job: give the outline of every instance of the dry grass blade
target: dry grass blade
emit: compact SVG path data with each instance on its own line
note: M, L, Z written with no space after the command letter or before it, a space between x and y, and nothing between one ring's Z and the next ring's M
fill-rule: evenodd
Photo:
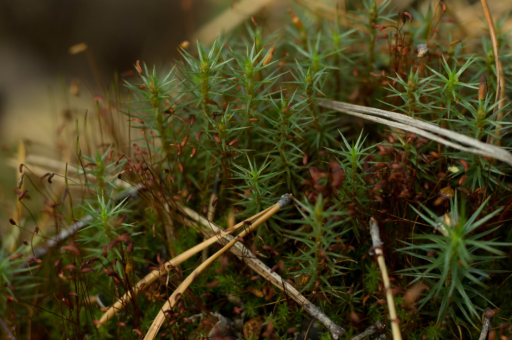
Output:
M323 324L331 333L331 337L335 340L341 339L346 331L335 323L316 306L312 303L291 285L287 282L276 272L272 272L270 268L257 258L241 243L236 243L229 251L244 262L261 277L269 282L289 296L296 302L311 316ZM209 236L213 233L218 233L221 229L216 225L212 223L191 209L183 207L183 211L195 222L205 226L201 231L204 235ZM230 243L233 239L233 236L227 235L223 238Z
M412 118L402 114L389 111L335 101L320 101L317 105L376 122L384 124L414 133L449 147L475 154L490 157L502 161L512 166L512 155L503 148L485 143L473 138L448 130L427 122ZM436 134L447 137L457 142L456 143L435 135ZM462 143L468 146L464 146L457 143ZM379 118L374 116L380 116L385 118Z
M500 110L504 107L505 103L505 80L503 68L499 56L499 47L498 40L495 29L493 20L488 5L487 0L481 0L482 5L488 26L493 48L494 55L496 67L497 79L497 86L496 101L499 102L498 109ZM502 127L500 123L497 127L497 131L496 133L499 137L501 134L501 129ZM500 120L503 118L503 112L500 112L495 119ZM492 138L489 138L487 142L492 143Z
M66 167L66 163L59 161L46 157L31 154L26 157L25 163L30 169L30 171L39 176L49 172L53 172L58 173L63 171ZM130 187L129 183L118 179L117 177L113 178L113 179L116 186L120 188L126 189ZM6 161L9 166L17 168L20 163L15 159L11 158ZM68 167L68 174L72 175L76 175L78 172L74 167ZM86 174L87 181L96 182L96 177L90 174Z
M185 261L194 255L200 252L204 249L217 242L225 236L231 233L245 225L244 222L248 221L251 222L255 221L260 217L276 206L278 204L266 209L261 212L234 226L233 230L219 231L218 235L213 236L201 243L168 261L158 269L154 270L148 274L133 287L133 293L136 295L150 285L163 274ZM124 308L133 298L131 292L127 292L112 305L103 315L99 321L97 327L99 327L113 317L118 312Z
M399 326L399 320L397 315L392 292L389 279L385 262L382 249L381 250L382 243L380 239L380 234L378 225L376 220L372 217L370 221L370 231L372 239L373 245L373 249L377 258L378 263L381 273L389 311L389 315L391 320L392 335L394 340L401 340L402 338Z
M177 302L182 295L199 274L215 261L217 258L231 248L234 244L238 242L238 237L235 238L216 253L209 258L194 270L177 288L164 305L150 327L144 339L147 340L153 340L156 336L161 326L165 320L165 312L171 309ZM266 213L261 216L243 231L240 233L239 237L243 237L255 229L276 213L283 207L289 204L292 200L290 195L283 195L279 202L271 207Z

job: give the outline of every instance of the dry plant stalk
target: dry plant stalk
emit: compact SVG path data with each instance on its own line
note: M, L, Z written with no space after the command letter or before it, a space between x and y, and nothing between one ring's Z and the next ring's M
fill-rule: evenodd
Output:
M494 158L506 163L512 166L512 155L501 147L484 143L474 138L470 137L448 130L427 122L412 118L402 114L384 110L357 105L336 101L327 100L318 102L319 106L334 110L393 127L419 135L441 144L460 150L474 154ZM457 142L453 142L438 136L438 135L445 136ZM458 143L462 143L469 146L464 146ZM385 118L379 118L374 116L380 116Z
M270 282L277 288L283 291L286 295L291 297L296 302L311 316L323 324L331 333L331 337L335 340L341 339L345 335L345 330L336 324L316 306L312 303L291 285L283 279L280 275L273 271L261 261L257 258L241 243L236 243L229 251L244 262L253 270L264 279ZM209 236L213 233L217 233L221 230L216 224L212 223L191 209L184 207L183 210L190 219L206 227L200 230L204 235ZM223 238L229 242L233 240L233 236L227 235Z
M55 235L51 238L47 239L45 243L35 248L33 252L34 257L40 258L46 255L48 251L67 239L74 235L88 224L93 219L91 215L86 215L79 220L74 223L70 225L65 229L61 230L59 234ZM127 192L116 197L116 202L120 203L129 197L135 199L138 195L138 190L142 189L142 186L137 186L132 188ZM26 267L28 264L28 262L22 262L21 266Z
M163 274L169 271L174 267L182 263L194 255L200 252L214 243L219 241L223 237L231 233L245 225L246 222L252 222L256 220L278 206L278 204L276 204L236 225L230 230L220 231L218 235L213 236L201 243L191 248L167 262L158 269L154 270L148 274L133 287L133 293L136 295L150 285ZM127 292L114 303L102 316L97 325L99 327L113 317L118 312L124 308L133 298L131 292Z
M206 269L210 265L221 255L231 248L236 243L247 234L251 232L284 207L291 203L292 199L290 194L284 194L276 205L272 206L267 212L262 215L235 238L220 250L205 261L199 266L179 285L160 311L150 327L144 339L147 340L153 340L157 334L166 317L164 313L172 308L190 285L202 271Z
M369 327L363 332L352 338L351 340L361 340L365 339L370 336L381 330L385 329L385 325L383 322L379 321L378 320L375 324Z
M494 55L495 59L497 78L497 85L496 102L499 101L498 108L500 110L504 107L505 103L505 79L502 64L499 58L499 50L498 39L495 30L494 24L488 5L487 0L481 0L482 5L488 26L493 48ZM497 128L496 135L499 136L501 135L501 131L502 125L498 123ZM500 112L495 119L500 120L503 118L503 112ZM493 138L489 136L488 143L493 143Z
M219 196L220 178L220 172L217 172L215 177L215 181L212 194L211 193L208 209L207 217L209 221L213 221L214 219L216 208L216 204L215 204ZM207 260L209 255L208 250L208 248L204 248L202 252L201 258L203 262ZM230 228L229 224L228 226L228 230ZM208 238L204 238L205 241Z
M22 164L26 164L29 169L28 170L35 175L40 176L46 173L49 173L61 171L66 168L66 163L54 160L53 159L36 155L28 155L25 162ZM129 188L129 184L115 177L114 179L116 186L125 189ZM19 161L13 158L7 159L7 165L16 168L21 164ZM84 174L88 181L95 183L97 179L96 177L90 174ZM71 175L76 175L78 172L74 167L68 167L68 178L70 174Z
M16 176L17 180L17 188L20 194L25 191L25 184L24 178L25 174L22 165L26 163L26 152L25 147L23 141L20 140L18 146L18 158L16 166L17 174ZM17 242L21 234L20 227L13 227L9 234L6 238L6 247L11 254L16 250L17 246ZM22 217L23 206L21 200L18 198L16 201L15 207L13 210L13 216L16 221L21 221Z
M370 232L372 239L373 247L372 249L375 253L377 260L382 276L389 312L391 324L393 339L396 340L402 340L401 334L399 326L399 320L396 311L392 292L388 274L384 258L382 249L381 248L383 244L380 238L380 234L378 224L376 220L372 217L370 220Z
M495 315L496 311L490 308L486 308L484 311L484 320L482 330L480 335L479 340L486 340L490 338L488 336L492 328L492 319Z
M12 340L16 340L15 336L13 334L7 325L1 317L0 318L0 325L2 329L3 329L6 334L7 339Z

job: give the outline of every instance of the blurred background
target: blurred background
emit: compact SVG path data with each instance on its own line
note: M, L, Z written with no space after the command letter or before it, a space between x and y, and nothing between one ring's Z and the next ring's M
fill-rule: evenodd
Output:
M105 88L112 80L116 71L120 73L132 69L136 60L145 61L148 65L170 63L178 57L177 48L182 41L199 39L203 44L209 44L220 32L231 30L253 16L263 23L266 31L277 30L291 21L285 10L290 7L306 6L321 11L334 8L337 3L341 7L352 0L129 0L70 0L66 1L50 0L0 0L0 141L4 150L15 148L17 141L23 139L43 149L53 148L53 133L58 127L60 117L65 110L85 111L91 104L91 98L96 94L105 94ZM487 32L479 0L450 0L446 2L450 17L460 23L461 36L453 39L481 36ZM428 6L435 6L438 0L393 0L391 8L398 10L413 8L419 11L426 10ZM496 21L512 10L512 0L491 0L489 4ZM70 47L84 42L88 47L84 53L73 54L69 52ZM70 100L70 84L75 84L79 94ZM511 29L510 21L505 27Z

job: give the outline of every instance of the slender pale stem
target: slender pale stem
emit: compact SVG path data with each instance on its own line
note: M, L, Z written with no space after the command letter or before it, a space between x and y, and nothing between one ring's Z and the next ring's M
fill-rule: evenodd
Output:
M399 320L397 315L390 283L385 261L381 247L383 243L381 242L380 237L379 228L376 220L372 217L370 220L370 231L373 243L374 250L381 273L385 291L389 313L391 321L392 335L394 340L402 340L401 334L399 326Z
M488 5L487 0L481 0L481 2L489 29L489 31L492 43L495 60L497 77L497 85L496 102L499 101L498 108L500 110L504 107L505 103L505 81L503 68L501 62L499 58L499 47L498 40L495 29L494 24ZM498 124L496 127L496 135L501 137L501 131L502 125ZM503 118L504 113L500 112L495 119L500 120ZM493 138L489 136L487 143L493 143Z

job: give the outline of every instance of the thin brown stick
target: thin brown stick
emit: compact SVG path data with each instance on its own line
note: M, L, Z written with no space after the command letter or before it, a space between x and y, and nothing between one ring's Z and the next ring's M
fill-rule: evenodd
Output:
M505 80L503 68L499 56L499 49L498 40L495 29L493 20L488 5L487 0L481 0L482 6L488 26L493 48L494 55L495 59L497 78L497 85L496 102L499 102L498 106L498 110L502 110L505 104ZM496 127L496 135L501 137L501 131L502 125L498 124ZM498 121L502 119L504 114L503 112L500 112L496 118ZM493 143L493 137L488 138L488 143Z
M331 337L335 340L341 339L345 334L345 330L335 323L316 306L306 298L294 287L287 282L278 274L274 272L267 266L252 254L244 245L239 242L234 245L229 251L244 262L261 277L269 282L289 296L296 302L311 316L324 325L331 334ZM200 231L205 235L210 235L213 233L218 233L221 229L215 224L209 221L191 209L187 208L183 208L183 212L191 219L195 222L205 226ZM229 242L233 240L233 236L227 235L223 238Z
M147 287L162 275L169 271L174 267L182 263L205 248L208 247L223 237L244 226L246 221L253 222L273 208L277 207L277 204L251 217L245 221L235 225L232 230L222 231L219 230L219 234L211 237L203 242L191 248L167 262L158 269L154 270L148 274L133 287L133 293L136 295ZM118 312L124 308L133 298L131 292L126 292L123 296L118 299L102 316L97 325L99 327L113 317Z
M16 340L15 336L13 334L7 325L1 317L0 318L0 325L3 329L6 334L7 338L10 340Z
M388 274L384 258L382 249L381 248L383 244L380 238L380 234L378 224L376 220L372 217L370 220L370 232L372 239L373 247L381 273L385 291L391 324L393 339L396 340L402 340L401 334L399 326L399 320L396 311L392 292Z
M264 214L255 221L243 231L240 234L237 238L235 238L216 253L209 258L199 266L179 285L171 296L164 305L150 327L144 339L147 340L153 340L157 334L166 317L165 313L171 309L177 302L190 285L202 271L203 271L219 257L228 250L243 237L254 230L277 212L283 207L289 204L292 200L290 195L283 195L277 204L273 206Z
M46 255L50 249L54 248L62 242L74 235L94 219L91 215L87 215L82 218L76 222L70 225L65 229L58 234L49 239L44 243L42 245L35 248L33 254L35 258L40 258ZM138 195L138 191L143 187L135 187L123 194L119 195L116 199L116 203L119 203L123 201L128 198L135 199ZM21 267L26 267L28 264L27 260L21 263Z
M362 340L374 334L379 331L381 331L385 329L385 324L379 320L373 325L369 327L363 332L356 336L351 339L352 340Z
M430 123L409 117L405 115L389 111L357 105L336 101L327 100L323 101L319 101L317 105L327 108L383 124L398 128L405 131L411 132L452 148L483 156L494 158L506 163L512 166L512 155L501 147L484 143L476 139L440 127ZM457 142L450 141L434 134L442 135L449 138ZM384 117L384 118L375 117L372 115ZM469 146L464 146L458 143L462 143Z
M490 308L486 308L484 311L484 320L482 330L480 335L479 340L486 340L488 339L488 335L491 330L492 326L492 319L495 315L496 311Z
M431 34L431 32L434 27L432 26L438 9L441 2L441 0L438 0L431 19L429 24L429 28L426 45L427 46L429 45ZM442 13L438 21L435 26L439 23L441 16L442 18Z

